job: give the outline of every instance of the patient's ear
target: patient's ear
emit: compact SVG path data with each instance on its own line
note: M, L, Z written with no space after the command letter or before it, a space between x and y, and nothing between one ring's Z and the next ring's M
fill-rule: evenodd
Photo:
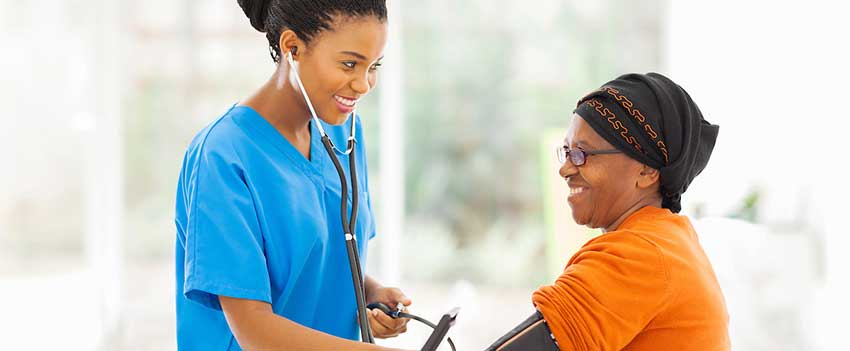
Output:
M645 189L652 188L660 186L660 171L642 163L639 175L636 181L636 186L640 189Z

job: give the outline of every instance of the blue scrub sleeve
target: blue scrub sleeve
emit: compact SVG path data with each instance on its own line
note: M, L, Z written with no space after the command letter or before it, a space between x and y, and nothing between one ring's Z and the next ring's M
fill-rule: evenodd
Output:
M186 238L184 294L188 299L217 310L221 310L218 295L271 303L270 280L263 245L263 239L254 202L235 152L202 152L196 165L195 180L189 196L189 214Z
M368 205L367 208L369 212L369 216L370 222L367 228L368 233L366 233L368 240L373 239L377 233L376 229L376 225L373 221L375 217L372 208L371 202L371 198L368 192L364 192L364 198Z
M372 203L369 188L368 160L366 156L366 151L365 140L359 115L357 117L356 129L357 138L360 142L355 146L359 147L358 154L362 159L363 167L362 165L363 173L363 188L365 188L365 192L362 192L364 199L361 199L362 202L365 199L369 213L370 222L367 228L368 233L366 233L368 240L373 239L377 233L376 227L378 226L372 222L375 217L372 207Z

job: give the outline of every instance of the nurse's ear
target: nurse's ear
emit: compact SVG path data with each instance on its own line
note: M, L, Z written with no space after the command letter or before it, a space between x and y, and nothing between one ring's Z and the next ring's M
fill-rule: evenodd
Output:
M294 31L290 30L286 30L281 33L279 42L279 46L281 50L283 55L291 55L292 59L294 60L298 58L298 48L304 44Z

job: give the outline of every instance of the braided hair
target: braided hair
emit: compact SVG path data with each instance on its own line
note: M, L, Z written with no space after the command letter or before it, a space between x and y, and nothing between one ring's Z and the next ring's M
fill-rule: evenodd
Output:
M373 16L382 21L387 19L386 0L236 0L249 19L252 26L257 30L265 33L269 43L270 54L274 62L279 62L281 55L279 44L280 34L286 30L291 30L303 41L308 44L317 35L323 31L330 29L335 16L362 17Z

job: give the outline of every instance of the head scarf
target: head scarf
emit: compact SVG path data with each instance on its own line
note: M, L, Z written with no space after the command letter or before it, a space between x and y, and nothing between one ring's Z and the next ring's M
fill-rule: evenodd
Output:
M620 76L580 99L574 112L583 118L595 131L616 148L635 160L659 170L661 178L662 207L677 213L681 210L681 197L695 177L705 168L714 147L719 127L706 121L696 104L685 90L668 78L658 73L638 74L633 73Z

